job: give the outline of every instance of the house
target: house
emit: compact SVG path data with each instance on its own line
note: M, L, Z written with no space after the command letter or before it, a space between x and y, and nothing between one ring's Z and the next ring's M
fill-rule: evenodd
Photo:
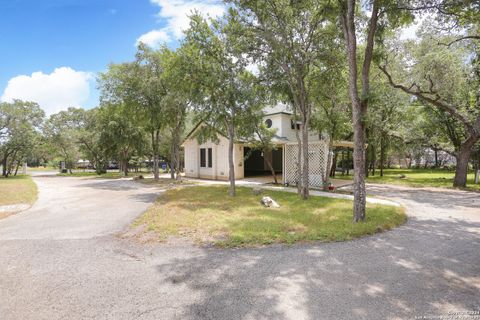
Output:
M277 148L266 154L259 150L251 150L243 141L237 141L234 145L234 167L236 179L262 175L269 175L270 171L266 159L270 160L277 174L282 174L282 183L293 185L297 183L299 176L297 171L298 155L296 132L301 127L301 123L293 120L293 115L283 105L265 110L264 120L267 127L277 129L276 134L273 140ZM183 144L185 155L185 176L189 177L219 180L228 180L229 176L228 151L228 138L220 133L216 142L209 140L200 144L195 136L196 131L206 124L200 123L188 134ZM309 171L310 175L309 179L311 187L322 187L326 170L328 152L328 138L316 131L312 130L309 133Z

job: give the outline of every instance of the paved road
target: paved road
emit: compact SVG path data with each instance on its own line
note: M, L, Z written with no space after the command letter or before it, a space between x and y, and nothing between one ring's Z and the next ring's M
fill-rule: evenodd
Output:
M39 199L31 209L0 222L0 240L19 239L82 239L108 235L123 230L128 224L132 220L148 207L156 198L158 191L141 184L134 183L129 180L117 180L109 179L103 180L66 177L44 176L34 178L39 188Z
M141 245L118 239L112 235L146 207L156 190L139 188L131 181L80 180L68 178L35 178L41 189L39 202L31 210L0 222L0 313L2 319L412 319L416 316L441 315L453 311L472 311L480 309L480 211L479 194L451 191L424 190L371 185L368 192L394 198L407 205L411 218L407 224L391 232L351 242L229 250L209 249L178 245ZM78 200L85 195L95 199L96 206L88 207ZM48 199L61 199L48 207ZM108 210L110 205L116 205L117 210ZM74 224L63 220L77 219Z

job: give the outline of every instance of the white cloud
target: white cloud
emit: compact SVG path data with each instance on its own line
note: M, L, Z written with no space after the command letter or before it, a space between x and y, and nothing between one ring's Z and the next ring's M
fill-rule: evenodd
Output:
M61 67L55 69L52 73L46 74L40 71L32 73L30 76L26 75L20 75L10 79L0 99L2 101L11 101L14 99L18 99L37 102L48 115L72 107L82 107L84 103L88 100L90 93L90 82L93 78L92 74L87 72L77 71L69 67Z
M162 22L165 22L166 26L161 29L151 31L141 36L139 40L143 37L148 35L153 32L164 32L164 34L168 36L168 40L175 39L179 39L183 37L183 33L189 26L189 16L195 11L197 11L204 16L215 18L225 14L226 8L222 1L216 0L149 0L154 4L158 5L160 9L158 16ZM163 39L159 41L168 41ZM154 43L156 46L158 43Z
M165 30L160 29L158 30L153 30L149 32L144 34L138 38L136 43L137 45L141 42L142 42L147 45L152 47L156 47L162 43L170 41L170 37Z

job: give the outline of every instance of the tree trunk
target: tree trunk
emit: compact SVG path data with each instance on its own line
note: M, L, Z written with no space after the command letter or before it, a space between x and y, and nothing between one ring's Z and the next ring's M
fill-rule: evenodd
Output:
M371 153L371 164L372 172L372 176L375 176L376 164L376 150L375 146L372 146Z
M128 175L128 160L126 157L123 161L123 166L122 164L123 169L123 173L126 178Z
M346 171L347 177L350 173L350 167L349 163L350 157L350 149L347 149L347 158Z
M338 158L338 151L336 152L334 152L333 156L332 167L331 165L330 176L333 178L335 178L337 166Z
M153 130L151 133L152 139L152 143L153 163L153 167L154 179L157 180L159 179L159 158L158 154L159 142L159 134L160 134L159 130Z
M438 149L436 148L434 148L434 152L435 164L435 168L438 168L439 167L438 158Z
M384 174L383 169L384 171L385 155L384 136L383 132L380 135L380 177L383 177Z
M302 169L301 163L302 155L302 141L298 130L297 121L296 114L297 116L297 108L298 107L294 106L294 129L297 142L297 161L296 165L297 173L297 182L296 180L297 186L297 193L300 197L302 193L302 178L301 180L302 173L301 175Z
M8 154L5 154L2 161L2 176L7 177L7 166Z
M324 184L325 183L329 183L330 181L331 169L332 163L332 159L331 155L333 150L333 141L330 137L329 141L327 158L327 162L323 179Z
M235 173L234 160L233 155L234 157L234 128L232 123L229 123L228 126L229 145L228 150L229 172L229 182L230 180L229 194L230 196L234 196L236 195L235 184Z
M170 154L171 152L170 159L170 176L173 181L175 178L175 148L174 143L175 145L174 138L173 136L172 139L172 143L170 147Z
M20 161L18 161L15 169L14 176L17 176L18 170L20 165Z
M180 153L179 138L175 147L175 156L176 164L175 162L176 179L178 180L180 176L180 170L181 172L180 165Z
M453 185L455 187L466 187L469 160L471 155L472 149L475 144L480 138L480 136L471 135L461 145L456 158L457 161L455 175Z
M352 116L354 136L354 154L353 158L354 166L354 191L353 222L365 221L366 203L365 172L364 173L365 159L365 128L364 117L367 112L369 89L369 78L371 62L373 57L373 50L378 18L379 8L378 1L373 1L372 10L365 47L364 63L362 69L362 90L361 101L358 92L357 45L355 21L356 0L347 0L344 7L342 8L341 17L344 34L346 42L347 57L349 69L349 93L352 105Z
M301 195L302 199L309 199L309 166L308 143L308 113L302 115L303 120L302 127L302 173L301 177L302 181L301 190Z
M274 183L277 184L278 184L278 183L275 171L271 162L269 158L267 157L265 157L266 163L267 161L267 166L268 166L274 180Z

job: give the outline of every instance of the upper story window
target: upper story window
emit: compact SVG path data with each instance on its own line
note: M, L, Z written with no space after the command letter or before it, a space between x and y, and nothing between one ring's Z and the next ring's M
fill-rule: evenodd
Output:
M272 120L270 119L266 119L265 122L267 128L271 128L272 126Z
M300 123L298 122L295 123L295 121L291 120L291 129L294 130L295 130L295 126L296 124L296 129L299 130L300 130Z

